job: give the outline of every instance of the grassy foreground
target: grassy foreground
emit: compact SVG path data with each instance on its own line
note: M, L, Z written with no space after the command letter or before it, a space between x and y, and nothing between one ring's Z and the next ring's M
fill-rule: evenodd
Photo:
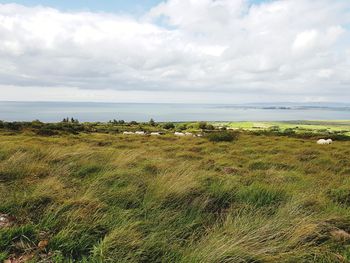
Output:
M21 257L33 262L350 262L350 141L338 141L331 145L317 145L314 139L306 139L276 136L255 135L243 132L234 142L211 142L204 138L164 136L153 137L95 133L74 135L70 134L45 137L28 133L0 132L0 214L9 214L14 222L9 226L0 227L0 261Z

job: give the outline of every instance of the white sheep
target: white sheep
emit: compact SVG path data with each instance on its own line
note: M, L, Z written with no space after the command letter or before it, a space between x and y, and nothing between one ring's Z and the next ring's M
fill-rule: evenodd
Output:
M135 133L132 132L124 131L123 134L126 135L130 135Z
M145 132L143 131L136 131L135 134L138 135L145 135Z
M177 136L185 136L185 134L181 132L175 132L174 135Z
M324 139L319 139L317 142L317 144L321 145L328 144L326 140Z
M187 132L186 131L185 136L193 136L193 133Z
M328 140L323 139L319 139L317 142L317 144L323 145L327 144L331 144L333 142L332 139L326 139Z
M153 136L159 136L162 134L159 132L151 132L150 135Z

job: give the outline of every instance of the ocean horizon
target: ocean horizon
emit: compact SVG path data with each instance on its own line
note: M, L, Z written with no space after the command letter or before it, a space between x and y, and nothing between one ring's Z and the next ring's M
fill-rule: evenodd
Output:
M0 120L7 121L27 121L38 120L46 122L57 122L66 117L73 117L82 122L106 122L113 119L129 121L147 121L152 118L157 121L161 122L168 121L178 122L185 121L281 121L304 120L350 120L350 106L342 103L262 103L240 104L204 104L160 103L115 103L93 102L32 102L0 101Z

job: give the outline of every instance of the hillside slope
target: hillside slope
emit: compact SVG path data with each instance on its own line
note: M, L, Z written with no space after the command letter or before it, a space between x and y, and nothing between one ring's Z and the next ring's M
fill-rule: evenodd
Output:
M350 260L350 141L336 142L331 145L316 145L314 140L269 136L259 136L242 133L235 142L210 142L205 138L177 138L170 135L155 137L96 134L87 134L44 137L22 133L11 134L3 132L0 136L0 215L9 221L8 225L0 225L0 260L23 257L37 262L114 262L346 262Z

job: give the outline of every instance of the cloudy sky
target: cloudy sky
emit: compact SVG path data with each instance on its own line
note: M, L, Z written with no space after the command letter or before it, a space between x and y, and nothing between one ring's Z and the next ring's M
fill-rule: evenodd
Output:
M291 101L302 102L317 101L350 102L350 0L169 0L165 1L155 0L88 0L0 1L0 100L55 101L157 102L179 102L232 103Z

